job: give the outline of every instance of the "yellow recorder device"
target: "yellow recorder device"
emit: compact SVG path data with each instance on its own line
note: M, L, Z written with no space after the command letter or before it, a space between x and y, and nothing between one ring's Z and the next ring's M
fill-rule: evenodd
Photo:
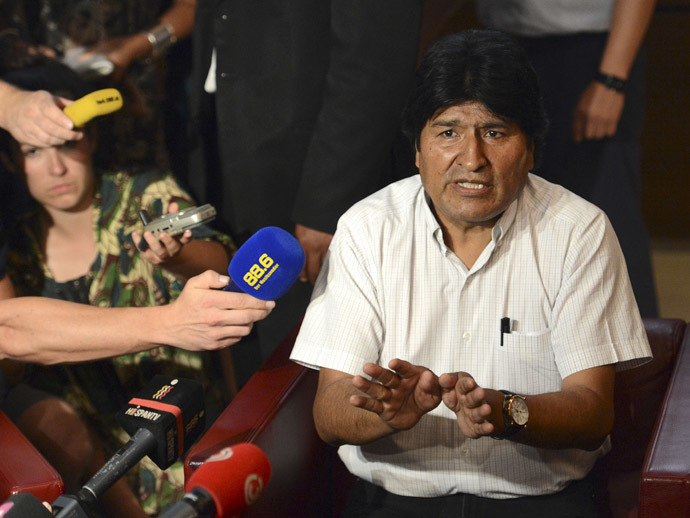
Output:
M114 88L108 88L99 90L86 95L63 109L63 112L70 117L76 127L81 127L96 117L109 114L120 109L123 103L122 96L118 90Z

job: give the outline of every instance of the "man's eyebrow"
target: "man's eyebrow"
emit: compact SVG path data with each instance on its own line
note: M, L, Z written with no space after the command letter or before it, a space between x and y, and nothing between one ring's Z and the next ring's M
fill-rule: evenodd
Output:
M461 120L457 119L445 119L439 118L430 123L430 127L447 127L464 126ZM496 119L483 122L477 127L482 128L507 128L512 125L508 122L500 119Z
M461 121L457 119L435 119L430 125L433 127L448 127L457 126L461 125Z

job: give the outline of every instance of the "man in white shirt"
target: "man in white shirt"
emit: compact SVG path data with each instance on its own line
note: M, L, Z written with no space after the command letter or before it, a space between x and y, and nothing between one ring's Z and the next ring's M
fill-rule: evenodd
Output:
M604 210L612 224L622 249L640 312L643 317L658 317L658 307L650 251L650 240L642 211L641 194L641 143L645 109L646 55L644 42L657 0L483 0L476 3L478 17L483 27L508 33L519 39L538 75L545 107L550 123L545 152L537 174L554 183L560 184Z
M352 207L341 219L291 358L321 371L313 415L321 439L340 446L339 453L349 470L359 478L347 510L350 516L560 516L597 516L591 483L586 477L597 459L608 450L608 437L613 421L613 384L615 371L644 363L651 354L615 234L603 212L575 195L530 173L539 157L547 125L534 72L521 48L509 37L493 31L470 31L449 36L430 48L419 68L403 125L414 146L420 175L394 183Z

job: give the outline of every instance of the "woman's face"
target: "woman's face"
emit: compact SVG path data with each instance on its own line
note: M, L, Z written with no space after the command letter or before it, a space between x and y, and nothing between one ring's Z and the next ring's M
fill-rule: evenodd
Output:
M41 148L22 143L15 146L14 161L23 173L31 196L49 211L55 210L68 212L82 210L92 203L95 183L91 155L93 148L90 137L86 135L81 140L69 141L60 146Z

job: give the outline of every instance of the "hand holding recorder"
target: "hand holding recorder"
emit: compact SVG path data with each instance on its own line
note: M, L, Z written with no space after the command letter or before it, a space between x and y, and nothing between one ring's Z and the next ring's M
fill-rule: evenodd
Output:
M141 235L135 231L131 236L139 249L143 254L152 248L154 252L144 256L154 264L160 264L178 253L181 247L191 240L191 230L215 219L216 211L212 205L206 204L199 207L192 207L179 211L176 203L172 203L169 208L170 214L166 216L153 220L147 210L143 209L138 212L144 225L144 229ZM169 238L181 235L183 236L174 240Z

